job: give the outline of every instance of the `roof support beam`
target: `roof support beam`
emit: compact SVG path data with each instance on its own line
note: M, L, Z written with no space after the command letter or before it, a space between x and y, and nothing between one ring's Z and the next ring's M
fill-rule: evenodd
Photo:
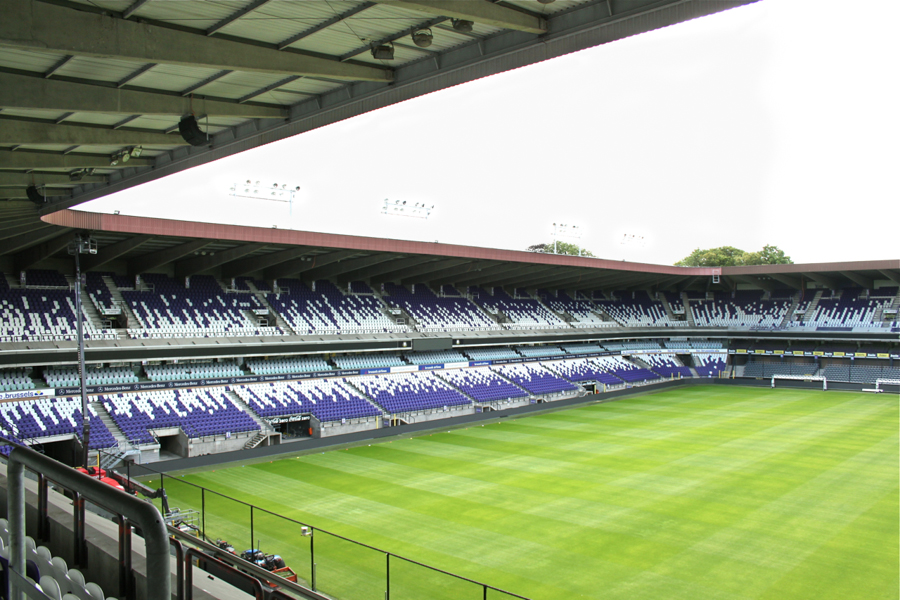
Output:
M47 169L109 168L110 158L105 155L63 154L59 153L21 151L13 152L5 150L0 150L0 164L6 169L36 170ZM150 158L131 158L128 163L120 163L118 168L137 166L152 166L154 159Z
M805 277L817 283L827 286L829 289L834 290L840 289L839 282L835 278L821 274L817 273L804 273Z
M27 198L26 190L31 184L19 186L8 186L0 188L0 198ZM37 186L40 194L45 197L52 196L69 196L71 192L71 188L53 188Z
M472 0L464 2L452 0L373 0L377 3L393 5L403 8L435 15L471 21L490 26L536 34L546 33L548 29L547 21L539 16L533 15L484 0Z
M269 267L291 260L303 257L315 251L311 248L305 247L298 247L271 253L266 255L249 257L234 261L222 267L221 276L224 279L229 279L250 274L256 272L260 272Z
M58 236L16 254L13 261L16 267L19 271L28 269L46 259L67 248L70 242L76 237L70 230Z
M101 145L123 146L134 145L149 146L153 145L170 146L183 146L187 144L180 135L169 135L162 133L131 130L116 130L100 127L79 126L66 124L56 125L49 123L0 119L0 143L20 144Z
M150 0L136 0L122 12L122 19L127 19L140 8Z
M372 256L368 256L350 260L340 261L328 266L320 266L309 270L304 273L303 279L309 281L314 280L327 279L348 272L394 260L397 256L389 254L377 254Z
M840 274L857 284L866 289L874 289L874 280L868 277L866 277L860 274L848 271L841 271Z
M375 2L364 2L364 3L328 19L311 28L307 29L284 40L277 45L278 50L282 50L302 39L327 28L339 22L349 18L375 5Z
M57 226L44 224L46 225L39 229L5 239L0 244L0 255L14 253L40 243L46 240L57 236L62 232L68 231L68 229L62 230Z
M432 257L416 256L412 257L398 259L396 258L385 264L358 269L341 274L338 278L339 283L347 283L353 281L364 280L370 280L376 277L399 272L407 273L411 268L436 260Z
M344 250L340 250L326 254L313 256L312 258L304 257L291 260L269 268L265 269L263 278L267 281L290 277L312 269L345 259L357 254L357 251Z
M372 279L372 283L378 284L388 282L396 282L402 285L412 283L427 282L450 283L453 275L463 275L484 265L491 264L486 261L473 261L469 259L456 259L452 260L443 260L433 264L427 264L418 268L414 268L402 273L399 277L394 273L387 274Z
M771 293L775 291L775 286L770 281L762 279L758 277L747 275L729 275L730 278L754 285L766 291Z
M0 46L55 51L73 55L132 60L140 62L185 65L250 72L320 76L346 80L391 82L392 71L372 66L349 64L293 52L286 52L218 38L212 38L158 26L68 8L35 0L0 0L0 13L5 17L0 23ZM94 31L97 35L83 35Z
M269 2L271 0L255 0L248 5L234 12L218 22L206 30L206 35L210 36L235 21L239 19Z
M71 180L68 174L62 173L18 173L6 171L0 171L0 187L7 186L13 186L17 187L34 185L38 186L56 184L76 185L80 183L95 182L107 182L107 177L103 175L85 175L80 180L76 181ZM0 165L6 166L0 158Z
M38 230L42 229L48 226L48 224L38 219L35 219L29 223L21 225L17 227L3 228L5 229L0 230L0 240L7 239Z
M136 275L147 272L165 265L202 249L216 241L209 239L200 239L186 242L168 249L156 252L132 259L128 262L128 271L129 275Z
M879 270L879 272L887 278L895 283L900 284L900 273L888 270Z
M244 245L207 255L188 258L180 261L175 264L175 274L176 278L186 277L194 274L212 269L232 261L242 258L267 246L265 243L252 243Z
M461 275L450 280L454 283L458 283L466 285L477 285L477 282L493 281L500 274L509 271L512 266L508 263L504 262L499 264L495 263L483 267L477 271Z
M86 271L96 269L113 261L153 239L153 236L147 235L138 235L105 247L99 248L97 255L89 255L81 259L82 269Z
M787 285L793 288L799 290L803 288L801 278L783 274L769 274L768 276L775 280Z

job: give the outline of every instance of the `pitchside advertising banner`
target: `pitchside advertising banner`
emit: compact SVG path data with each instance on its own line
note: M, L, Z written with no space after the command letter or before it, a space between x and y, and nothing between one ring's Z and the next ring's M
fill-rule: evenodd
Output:
M794 350L790 351L765 349L747 349L737 348L735 349L730 349L726 352L733 355L783 355L801 357L810 357L859 358L897 359L900 358L900 352L860 352L828 351Z
M21 399L24 398L47 397L54 397L54 390L50 389L46 390L31 390L8 392L4 392L0 393L0 401Z

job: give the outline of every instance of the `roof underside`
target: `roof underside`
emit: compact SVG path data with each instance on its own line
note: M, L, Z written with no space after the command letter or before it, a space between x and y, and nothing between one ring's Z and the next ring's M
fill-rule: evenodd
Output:
M342 283L360 280L376 285L384 282L450 284L460 287L481 285L531 289L680 291L687 290L733 290L740 286L768 290L801 289L812 284L837 289L860 286L874 289L876 281L900 283L900 260L796 265L770 265L755 267L689 268L527 252L253 227L177 221L64 210L40 219L41 227L18 241L19 248L7 259L15 271L31 268L53 258L67 257L67 246L76 233L86 231L97 241L98 254L81 258L84 270L106 270L135 275L146 272L170 272L177 278L208 272L224 279L249 276L268 281L286 278L299 278L305 281L328 279ZM9 239L5 241L7 251L14 251Z
M38 217L204 163L440 89L755 1L751 0L558 0L547 5L534 0L331 0L179 0L0 0L0 237L0 256L18 253L58 237L60 232L38 222ZM177 131L180 119L193 113L208 139L191 147ZM393 60L374 59L372 47L393 45ZM431 45L419 48L411 39L416 31L431 31ZM32 185L41 196L29 200L26 190Z

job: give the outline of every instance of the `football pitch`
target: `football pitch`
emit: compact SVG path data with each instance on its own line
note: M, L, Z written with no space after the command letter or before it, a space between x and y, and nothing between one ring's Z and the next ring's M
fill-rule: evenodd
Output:
M252 546L280 555L309 584L314 560L317 589L344 600L384 600L389 561L390 599L483 599L483 588L329 535L326 531L533 599L877 599L898 598L898 491L898 395L715 386L694 386L568 409L340 449L186 474L165 480L171 506L205 510L206 536L228 539L238 552ZM203 503L198 490L182 482L192 483L324 530L303 538L298 525L254 509L252 543L249 508L207 491ZM487 598L509 598L490 589Z

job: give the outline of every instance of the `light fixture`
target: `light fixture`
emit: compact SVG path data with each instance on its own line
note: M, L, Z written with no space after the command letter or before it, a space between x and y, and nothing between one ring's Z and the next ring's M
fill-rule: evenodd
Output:
M539 3L546 5L555 2L555 0L538 0Z
M117 166L119 161L119 155L117 154L113 154L110 158L110 163L109 163L111 167Z
M130 160L131 156L130 152L126 150L121 152L121 162L126 163Z
M451 21L452 27L455 31L463 33L467 33L472 32L474 23L472 21L460 19L452 19Z
M387 44L382 44L375 46L373 46L371 52L374 59L379 60L394 60L394 48L392 43Z
M426 48L432 45L433 38L433 34L431 29L424 29L413 32L412 37L413 41L416 46L422 48Z
M93 175L94 169L92 168L81 168L73 171L69 173L69 181L80 181L86 176Z
M136 158L140 157L143 151L142 146L136 146L131 149L130 154L132 157Z

